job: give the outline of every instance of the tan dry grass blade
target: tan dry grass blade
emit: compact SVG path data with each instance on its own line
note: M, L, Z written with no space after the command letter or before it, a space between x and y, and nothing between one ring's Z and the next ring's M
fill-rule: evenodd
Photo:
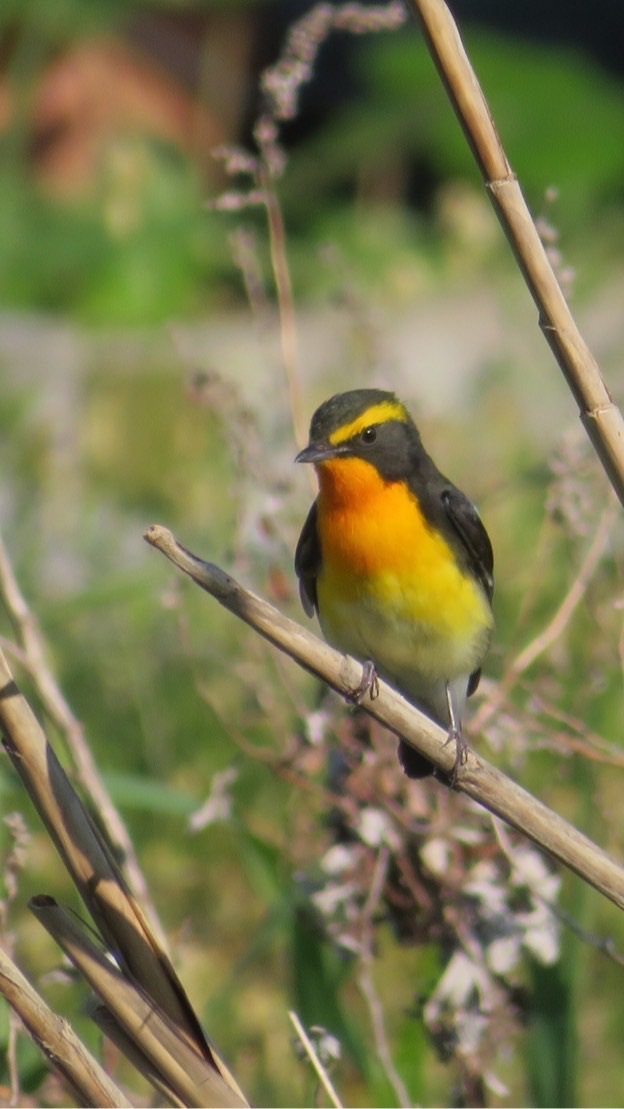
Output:
M123 1107L129 1104L127 1098L77 1038L68 1023L52 1011L2 949L0 947L0 992L18 1015L48 1060L60 1073L73 1090L81 1104L105 1107Z
M490 198L538 310L540 325L580 409L580 416L595 449L620 500L624 506L624 418L613 401L595 360L579 331L565 299L527 206L521 188L505 154L484 96L466 53L456 25L444 0L405 0L420 23L434 61L482 175Z
M21 590L6 547L0 534L0 598L14 629L16 641L21 649L20 665L27 671L37 692L44 714L54 722L71 752L80 782L103 826L116 858L123 860L123 870L132 891L148 909L151 929L155 932L162 947L166 951L166 942L129 834L104 784L86 739L82 724L74 715L49 664L45 641L36 616L29 606Z
M248 1104L222 1078L205 1057L139 987L128 980L105 954L100 951L74 920L51 897L41 896L30 900L31 910L86 979L122 1028L163 1079L163 1084L173 1089L186 1106L240 1107Z
M78 890L106 942L135 981L173 1023L182 1037L201 1055L224 1082L223 1098L230 1087L244 1105L244 1099L228 1070L208 1043L182 986L139 905L129 892L112 855L62 768L29 706L18 690L4 657L0 651L0 723L4 745Z
M184 1102L165 1081L139 1047L115 1019L112 1013L102 1005L97 1005L94 1009L90 1009L89 1013L90 1017L106 1036L132 1064L139 1073L143 1075L150 1084L160 1091L167 1100L174 1106L184 1109Z
M141 912L127 891L109 851L61 766L29 706L17 688L4 658L0 653L0 722L4 735L4 744L83 899L111 949L117 951L130 972L151 994L163 1010L187 1030L190 1040L196 1035L196 1030L175 988L170 982L170 968L164 962Z
M531 839L541 848L563 863L621 908L624 908L624 869L589 839L471 750L466 765L461 769L456 787ZM201 560L179 544L168 529L154 524L145 534L146 541L158 549L197 584L226 608L309 671L315 674L343 696L351 694L361 681L362 665L331 648L312 633L239 584L219 567ZM380 680L378 697L362 701L362 708L425 756L448 775L454 767L455 753L447 744L447 733L419 711L384 682Z

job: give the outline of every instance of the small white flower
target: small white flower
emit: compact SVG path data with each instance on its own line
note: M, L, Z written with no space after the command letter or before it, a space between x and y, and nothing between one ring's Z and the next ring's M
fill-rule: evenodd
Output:
M420 854L423 861L428 870L434 875L443 875L449 870L450 848L448 841L440 837L430 839L421 849Z
M466 1057L474 1056L478 1051L488 1026L488 1018L484 1015L471 1011L459 1013L454 1027L457 1035L458 1050Z
M516 934L498 938L488 945L485 953L488 966L492 972L498 975L506 975L517 966L521 953L522 943L520 935Z
M201 807L192 813L188 821L189 830L195 834L211 824L228 821L231 817L233 805L233 799L230 792L230 788L238 778L238 770L233 767L229 767L213 776L210 794Z
M510 1090L492 1071L486 1071L483 1075L483 1079L486 1086L495 1097L502 1099L510 1097Z
M341 844L336 844L329 848L321 860L321 868L328 874L333 875L337 875L347 870L353 865L355 852L355 845L348 846Z
M544 905L537 905L532 913L520 914L519 918L524 930L522 939L523 945L538 961L545 965L553 965L559 957L560 937L560 929L558 920L550 910Z
M337 909L345 905L357 892L357 886L353 883L344 883L340 884L330 884L312 895L311 900L323 916L330 916L334 915Z
M561 882L560 875L552 872L541 854L529 847L521 847L514 851L513 859L512 882L516 886L525 885L540 897L549 902L554 902L557 898L560 890Z
M361 839L367 846L376 847L386 844L394 850L398 850L400 846L400 839L388 814L377 808L369 807L362 810L358 824L357 831Z
M313 1041L318 1055L324 1066L328 1066L332 1062L341 1058L342 1054L342 1050L340 1042L336 1037L321 1026L314 1025L309 1030L310 1037Z
M486 837L484 831L480 828L467 825L455 825L452 832L454 840L470 846L475 846L484 842Z
M311 746L316 747L322 745L326 737L329 721L329 713L324 710L318 710L308 714L305 721L305 729L306 737Z
M475 995L485 997L491 992L491 980L486 970L470 958L463 951L459 950L454 953L424 1011L425 1021L430 1023L435 1021L445 1007L449 1007L452 1011L469 1008L474 999Z

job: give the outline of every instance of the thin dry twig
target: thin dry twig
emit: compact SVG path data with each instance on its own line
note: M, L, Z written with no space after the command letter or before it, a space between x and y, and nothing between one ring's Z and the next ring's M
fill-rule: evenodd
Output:
M312 78L319 49L332 32L338 32L362 35L395 30L405 22L406 16L403 4L398 0L379 5L362 4L349 0L342 4L322 2L316 4L291 26L281 55L277 62L264 71L261 78L261 88L266 98L269 112L272 118L279 121L295 119L299 110L299 97L302 87Z
M80 782L91 802L105 830L129 886L149 912L153 930L157 933L161 946L166 949L165 936L127 829L104 784L85 738L83 727L72 711L61 690L48 663L44 639L40 627L19 586L6 546L0 536L0 594L16 634L21 651L20 664L26 668L33 681L44 710L63 736L74 761Z
M570 588L547 626L516 656L506 676L513 682L523 673L547 650L560 638L585 594L590 581L605 551L615 519L615 504L612 503L605 509L587 554Z
M409 1109L411 1102L407 1089L394 1064L386 1033L383 1006L375 986L372 970L374 959L374 936L373 921L380 904L387 876L390 854L388 847L384 845L379 851L368 896L362 914L363 918L362 941L360 953L360 968L358 976L359 987L368 1007L378 1057L402 1109Z
M624 909L624 870L608 855L559 816L471 751L459 777L457 788L517 829L619 906ZM182 571L226 608L309 671L315 674L343 696L350 696L362 679L362 666L353 659L340 654L302 626L286 617L265 601L244 588L219 567L198 558L179 544L168 529L154 524L145 534L146 541L159 550ZM448 776L453 768L455 757L447 742L447 733L408 702L384 682L380 682L378 696L362 703L362 708L421 753Z
M299 1039L303 1046L322 1085L335 1109L342 1109L342 1104L329 1077L326 1070L321 1061L297 1014L291 1010L288 1014Z
M6 816L3 822L7 828L13 844L5 856L2 872L2 877L5 893L0 902L0 941L4 947L5 957L10 960L14 954L15 942L15 934L9 927L11 911L19 890L19 876L25 864L30 836L21 813L15 812ZM15 1009L11 1008L9 1016L6 1052L6 1061L10 1084L10 1094L9 1105L14 1106L20 1105L21 1093L20 1078L17 1055L17 1045L19 1026L19 1020Z
M621 746L615 742L607 740L601 735L589 729L586 722L565 711L555 703L533 691L532 699L538 712L551 719L555 727L553 738L565 750L580 754L589 760L624 769L624 752Z
M593 575L605 551L615 521L617 502L611 501L602 514L594 537L585 557L566 594L549 622L516 656L508 667L501 681L496 687L492 696L486 700L471 721L471 731L476 735L487 725L522 676L544 652L550 648L562 635L583 598Z
M288 388L292 423L296 442L299 449L303 448L307 440L307 427L303 414L304 410L301 380L302 379L294 299L286 246L286 234L282 212L272 176L265 164L261 171L261 178L268 221L271 261L278 301L282 357Z
M279 125L297 116L300 91L312 77L319 49L333 31L361 35L395 30L406 20L406 12L400 0L378 5L365 5L349 0L344 4L318 3L291 26L280 59L262 73L261 82L264 104L254 127L254 137L258 150L258 156L234 146L226 145L213 150L213 156L223 162L226 171L231 177L246 176L250 183L247 190L231 189L208 203L211 210L240 211L248 207L264 206L267 215L272 269L278 302L282 359L287 383L294 436L299 448L305 445L307 428L303 413L300 360L295 308L286 244L286 233L276 185L286 166L287 156L279 142Z
M581 420L619 498L624 506L624 420L601 375L598 365L581 335L562 292L519 185L500 141L487 103L466 53L456 25L444 0L406 0L408 6L419 21L434 61L482 175L489 196L538 310L540 326L579 407Z

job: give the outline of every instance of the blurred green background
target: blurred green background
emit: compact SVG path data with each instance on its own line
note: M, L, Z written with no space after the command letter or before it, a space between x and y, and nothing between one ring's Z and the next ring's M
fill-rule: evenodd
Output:
M321 857L333 841L321 764L311 759L295 782L275 768L290 744L301 743L313 709L342 713L313 682L177 576L141 539L145 525L161 521L192 549L221 564L299 619L291 556L312 494L292 461L296 449L281 357L266 221L261 208L213 211L206 202L249 183L227 178L213 148L249 140L272 6L259 3L5 2L0 10L0 524L23 590L45 630L52 663L130 831L190 996L253 1104L311 1104L315 1083L290 1049L289 1007L340 1036L345 1056L332 1073L345 1104L396 1104L374 1049L352 962L324 937L308 900ZM322 71L319 118L292 138L279 190L298 316L305 419L329 392L368 383L395 389L409 402L435 460L478 502L494 542L498 572L497 631L483 694L491 693L512 658L548 622L575 577L607 501L607 485L580 430L574 410L424 45L408 25L392 34L362 36L348 46L348 95ZM622 82L576 46L543 44L468 25L465 40L507 151L549 245L582 330L621 402L624 274L624 106ZM569 626L506 702L484 752L616 855L622 855L617 762L599 740L618 745L622 722L622 528L619 522ZM526 1021L510 1036L502 1069L509 1093L489 1093L490 1104L617 1104L621 1083L621 969L569 930L557 967L523 966ZM458 1072L437 1057L416 1011L441 974L445 951L434 941L406 948L384 923L378 935L378 976L392 1053L414 1102L451 1104ZM85 989L52 976L60 957L26 909L28 898L43 891L75 904L74 896L9 765L1 760L3 812L23 811L33 838L6 928L15 937L18 961L96 1052L101 1040L85 1014ZM561 904L583 928L624 945L624 925L617 911L566 875ZM33 1045L19 1038L24 1103L63 1103ZM215 773L235 768L228 818L192 833L188 820L210 793ZM133 1089L142 1089L116 1057L108 1065Z

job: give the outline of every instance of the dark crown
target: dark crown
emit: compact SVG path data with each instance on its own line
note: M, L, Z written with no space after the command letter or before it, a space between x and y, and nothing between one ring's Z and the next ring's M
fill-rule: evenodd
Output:
M352 422L364 413L368 408L385 402L402 407L401 403L393 392L376 389L356 389L332 396L317 409L312 418L310 428L310 442L317 442L327 438L341 427Z

